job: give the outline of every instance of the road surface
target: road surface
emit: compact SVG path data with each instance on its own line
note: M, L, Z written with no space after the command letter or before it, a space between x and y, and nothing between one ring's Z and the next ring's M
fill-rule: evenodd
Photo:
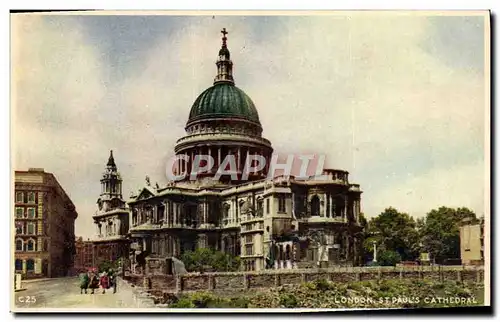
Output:
M25 290L19 291L14 293L15 299L15 307L20 310L41 308L46 309L75 309L76 312L78 309L119 308L126 308L131 309L144 307L134 294L129 286L124 286L121 280L118 281L117 293L113 294L112 289L108 289L104 295L101 289L96 290L95 294L90 294L90 290L86 290L88 294L80 294L79 281L77 277L70 277L68 278L60 278L48 279L37 281L24 281L22 286Z

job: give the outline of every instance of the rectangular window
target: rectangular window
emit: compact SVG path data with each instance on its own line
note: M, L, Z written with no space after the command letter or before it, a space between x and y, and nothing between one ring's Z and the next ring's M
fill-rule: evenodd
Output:
M245 241L247 244L252 243L253 243L253 235L246 235L245 237Z
M28 192L28 203L35 203L35 193L33 192Z
M250 245L246 245L245 248L245 255L253 255L253 246L251 243Z
M266 213L269 214L270 212L270 200L268 197L266 200Z
M27 210L28 218L35 218L35 208L28 208Z
M16 227L16 234L23 234L24 230L24 223L22 222L16 221L15 225Z
M286 200L284 196L279 196L278 199L278 212L283 213L287 212L286 211Z
M31 222L27 223L27 234L32 235L36 234L35 233L35 223Z
M23 218L24 216L24 208L20 207L16 207L16 218Z
M16 203L24 203L24 193L22 192L16 192Z

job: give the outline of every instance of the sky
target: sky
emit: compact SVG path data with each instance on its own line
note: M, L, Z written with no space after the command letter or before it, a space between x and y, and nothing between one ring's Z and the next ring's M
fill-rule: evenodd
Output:
M92 237L95 231L92 220L100 190L100 180L111 149L123 178L123 193L125 198L145 184L146 174L153 182L165 183L165 162L172 156L176 140L182 137L191 106L201 92L212 85L216 72L215 62L221 42L220 29L228 29L228 45L234 65L235 84L251 97L257 107L266 138L278 153L309 153L326 154L326 167L348 170L351 182L360 184L362 191L362 211L371 218L390 206L418 218L439 206L468 207L480 215L484 214L486 158L485 153L487 128L485 65L485 16L433 16L386 13L343 14L339 15L305 16L116 16L64 16L20 15L12 17L12 165L17 171L35 167L53 173L75 204L79 215L75 227L76 236Z

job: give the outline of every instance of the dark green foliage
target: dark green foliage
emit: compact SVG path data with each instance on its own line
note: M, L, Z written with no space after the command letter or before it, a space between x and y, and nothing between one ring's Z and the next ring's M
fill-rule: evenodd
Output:
M401 256L398 252L389 250L386 250L381 252L378 259L378 263L382 266L394 266L398 263L401 262Z
M222 252L207 248L199 248L194 251L185 252L180 258L185 265L187 271L194 272L219 271L219 272L230 271L238 271L240 267L240 258Z
M379 308L439 307L452 306L464 306L459 303L450 303L446 304L424 302L424 298L437 297L453 297L474 298L477 303L467 305L481 305L484 301L484 288L483 284L449 281L439 282L431 280L391 279L392 280L369 281L338 283L321 280L295 285L282 286L264 291L249 291L248 295L236 298L232 297L217 296L207 292L192 293L181 297L178 302L170 305L171 308L293 308L350 308L354 307ZM375 302L362 304L356 303L342 303L335 300L340 297L351 297L374 298ZM410 302L406 299L416 299L417 297L419 301ZM389 302L379 300L388 298Z
M411 216L405 213L401 213L391 207L386 209L379 215L371 219L368 224L364 246L364 250L366 254L373 255L373 245L375 241L377 248L380 253L384 251L392 251L397 252L400 256L400 260L415 260L419 255L419 239L416 222Z
M249 301L245 297L235 298L228 298L218 297L208 292L197 292L185 295L184 295L176 302L169 305L170 308L248 308Z
M420 232L421 241L423 245L424 251L429 252L431 256L435 259L436 263L442 263L447 259L453 259L460 258L460 242L459 229L463 219L471 218L473 222L477 221L475 213L466 208L458 208L456 209L444 207L439 207L441 208L432 210L426 215L425 220L420 224L422 228Z
M119 265L119 260L115 260L117 261L105 261L99 264L98 268L99 272L104 272L104 271L108 272L111 269L116 272Z
M279 301L280 306L287 308L296 308L298 303L296 297L292 294L286 293L280 296L280 303Z

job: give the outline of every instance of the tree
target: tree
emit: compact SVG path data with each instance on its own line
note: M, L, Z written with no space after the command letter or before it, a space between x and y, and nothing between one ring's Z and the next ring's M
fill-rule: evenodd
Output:
M477 222L476 214L467 208L459 208L455 209L446 207L441 207L438 209L434 209L427 213L424 224L420 232L421 240L425 251L429 252L431 256L437 263L441 263L448 258L453 259L460 258L460 234L459 229L464 219L471 219L472 222Z
M394 266L398 263L401 262L401 256L398 252L390 250L383 250L378 257L378 263L382 266Z
M373 244L376 243L380 254L386 251L393 251L397 252L402 260L413 260L417 258L419 253L419 241L416 222L411 216L405 213L401 213L391 207L386 209L376 217L372 218L368 223L364 248L365 253L369 254L373 254Z
M239 257L235 256L208 248L199 248L194 251L186 251L180 258L184 264L187 271L203 272L206 271L237 271L240 267L240 261Z

